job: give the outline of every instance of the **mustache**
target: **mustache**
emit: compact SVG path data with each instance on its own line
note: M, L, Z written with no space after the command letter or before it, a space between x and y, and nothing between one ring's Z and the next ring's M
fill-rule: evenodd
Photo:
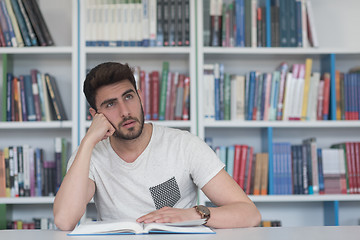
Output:
M133 120L137 122L141 122L136 118L134 117L127 117L123 119L119 124L119 126L123 125L126 121Z

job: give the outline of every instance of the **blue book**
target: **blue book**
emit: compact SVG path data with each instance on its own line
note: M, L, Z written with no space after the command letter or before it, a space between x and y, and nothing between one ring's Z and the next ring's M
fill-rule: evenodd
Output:
M16 47L18 46L16 39L15 34L10 17L5 4L5 1L0 1L0 6L1 4L2 11L5 17L6 22L8 27L9 35L10 33L11 46Z
M36 175L35 178L36 182L35 191L36 196L42 196L42 176L43 168L42 149L38 148L36 148L35 151L35 171Z
M244 10L245 6L244 4L244 0L236 0L235 3L235 10L236 14L235 18L236 28L236 46L240 47L244 47L245 45L245 17Z
M26 102L27 110L27 115L28 121L36 121L36 117L34 99L32 89L32 80L30 75L19 76L20 79L23 78L25 89Z
M257 72L254 71L250 72L250 83L249 87L248 104L248 111L247 120L252 120L253 112L254 101L255 91L256 77L256 73Z
M11 0L11 2L13 9L15 15L18 22L19 27L21 31L21 34L25 44L25 46L32 46L32 45L28 31L26 25L24 18L22 14L18 3L17 0Z
M297 47L303 47L302 30L302 2L300 1L296 1L296 33L297 43Z
M317 149L318 164L318 168L319 184L319 192L322 193L323 193L325 189L324 186L324 177L323 172L322 149L320 148Z
M220 110L220 119L218 120L224 120L224 95L225 77L224 66L223 64L219 64L220 83L219 88L220 93L219 100L220 106L219 104Z
M227 156L226 154L227 161L226 159L227 165L227 171L230 176L233 177L234 165L234 160L235 146L228 146L227 149Z
M7 22L5 16L5 15L1 6L0 7L0 19L1 29L3 33L5 41L7 47L11 47L12 46L10 34Z

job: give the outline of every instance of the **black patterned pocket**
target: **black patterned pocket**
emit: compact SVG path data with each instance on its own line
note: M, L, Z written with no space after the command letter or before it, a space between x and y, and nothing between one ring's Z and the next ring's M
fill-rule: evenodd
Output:
M156 209L161 209L161 208L166 206L168 207L172 207L177 203L181 196L180 192L179 187L175 178L176 177L172 177L172 178L158 185L149 188L152 197L155 205Z

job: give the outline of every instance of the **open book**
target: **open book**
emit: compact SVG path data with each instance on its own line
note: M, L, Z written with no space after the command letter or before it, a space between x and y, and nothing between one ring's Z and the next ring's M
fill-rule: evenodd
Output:
M216 233L208 227L201 225L205 223L204 218L199 220L189 221L173 223L150 223L146 224L133 221L99 221L86 223L78 225L73 231L68 234L69 236L86 235L107 235L130 234L139 234L162 233L169 233L198 234L203 234Z

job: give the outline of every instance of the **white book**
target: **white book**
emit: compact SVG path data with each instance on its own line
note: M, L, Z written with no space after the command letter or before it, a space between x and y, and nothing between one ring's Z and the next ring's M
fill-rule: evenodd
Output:
M116 10L116 38L117 46L122 46L123 44L123 23L124 19L123 14L124 14L123 5L121 2L121 0L115 0Z
M69 236L84 235L106 235L129 234L138 234L161 233L215 233L214 231L204 225L204 218L199 220L189 221L185 222L171 223L150 223L146 224L142 223L139 223L134 220L105 221L100 221L84 223L77 226L73 231L68 234Z
M308 32L310 33L309 36L310 42L312 45L312 47L319 47L318 37L317 36L317 32L314 20L314 15L311 1L309 0L307 0L306 3L306 8L308 24Z
M111 22L109 8L108 0L102 0L101 7L101 12L102 10L101 17L102 17L101 26L103 33L103 40L102 38L103 43L101 43L105 46L109 46L110 38L111 26Z
M214 66L213 64L204 64L203 69L203 79L204 107L204 118L214 120L215 118L215 93Z
M128 3L121 2L122 7L121 7L123 11L122 17L122 32L123 46L129 46L130 42L130 36L129 32L133 32L134 31L130 31L130 4Z
M137 21L136 22L137 14L135 0L129 0L127 6L128 4L128 30L127 35L128 33L129 37L130 46L135 46L136 39L136 35Z
M110 47L114 47L117 46L117 30L118 32L117 25L117 18L116 13L117 15L117 10L116 5L113 0L107 0L108 9L109 17L108 15L109 28L108 26L109 32L109 45Z
M148 27L147 25L145 30L144 28L143 25L143 5L140 0L137 0L135 4L135 22L136 26L135 37L135 45L138 46L142 46L142 44L143 36L144 32L148 31Z
M156 0L148 0L149 12L149 34L150 46L156 46L157 32L157 4Z
M314 72L311 77L309 91L309 98L307 112L307 120L311 121L315 121L316 119L317 100L319 83L320 81L320 73L318 72Z
M150 45L150 31L149 10L149 0L142 0L142 38L142 44L145 48L146 47Z
M308 35L307 26L307 15L306 4L306 0L301 0L301 4L302 22L302 37L303 47L305 48L309 47Z
M289 116L292 105L293 97L293 90L292 90L294 86L293 81L292 73L290 72L288 72L286 76L286 80L285 95L283 113L283 120L287 121L288 119L289 121Z
M245 120L245 76L237 75L232 75L231 78L231 120L241 120L239 121Z

